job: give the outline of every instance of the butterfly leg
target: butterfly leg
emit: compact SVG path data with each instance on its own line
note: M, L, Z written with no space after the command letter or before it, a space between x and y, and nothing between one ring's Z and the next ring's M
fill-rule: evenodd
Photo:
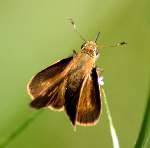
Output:
M98 74L99 77L102 76L102 75L104 71L104 69L102 68L98 68L100 67L96 68L96 70Z
M76 50L73 50L73 56L76 56L77 54Z

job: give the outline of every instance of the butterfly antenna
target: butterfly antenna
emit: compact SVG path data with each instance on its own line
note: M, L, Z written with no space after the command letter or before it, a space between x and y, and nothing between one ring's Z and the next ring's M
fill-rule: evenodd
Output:
M100 35L100 32L98 32L94 41L95 41L95 44L97 42Z
M76 32L84 42L86 42L85 38L81 35L76 26L75 23L72 18L69 18L70 23L72 24L74 29L75 29Z
M107 45L109 46L105 45L104 44L103 48L112 47L118 47L122 46L127 45L127 42L123 41L122 42L118 42L113 45Z

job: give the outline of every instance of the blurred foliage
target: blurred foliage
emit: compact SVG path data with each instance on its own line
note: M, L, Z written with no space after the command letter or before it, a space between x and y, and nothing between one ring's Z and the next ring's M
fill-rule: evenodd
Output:
M67 19L71 17L74 19L80 31L87 40L92 40L98 31L102 31L99 44L111 44L118 41L127 41L129 45L125 48L111 48L100 50L101 57L97 60L97 66L104 68L105 88L115 126L119 137L121 148L132 148L136 141L142 122L144 111L146 107L149 77L150 73L149 65L150 61L150 46L149 42L150 36L150 1L146 0L104 0L69 0L57 1L45 0L41 1L37 0L0 0L0 65L1 69L0 76L0 86L1 90L0 97L0 115L1 119L0 126L0 139L7 135L17 127L31 115L35 111L29 107L30 98L27 94L26 90L26 86L30 78L37 72L49 65L55 61L72 55L72 50L75 49L79 52L82 41L72 28ZM94 127L85 128L83 127L78 127L75 133L68 119L63 112L60 113L47 110L36 120L20 135L7 147L10 148L15 148L19 147L26 148L56 147L75 148L80 147L84 148L93 147L97 148L102 147L112 148L112 144L107 120L105 111L102 111L102 115L99 123Z
M136 143L135 148L144 148L150 146L150 90L149 93L148 99L147 103L147 106L145 111L145 115L144 116L143 121L139 135L139 136Z
M10 132L6 137L6 135L1 138L0 141L0 148L4 148L6 147L16 138L24 131L25 131L27 127L31 124L32 124L32 121L33 123L35 119L40 115L41 115L41 114L44 110L42 109L37 111L33 114L31 114L33 115L29 117L26 121L22 122L23 123L19 125L11 131Z

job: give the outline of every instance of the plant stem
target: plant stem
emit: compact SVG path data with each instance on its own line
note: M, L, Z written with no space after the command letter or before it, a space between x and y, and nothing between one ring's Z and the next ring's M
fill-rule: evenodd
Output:
M0 148L5 148L8 144L12 143L10 142L12 141L24 131L28 126L29 125L38 117L36 116L38 116L45 110L40 109L42 110L37 111L34 113L25 121L18 127L7 136L3 138L0 142Z
M102 96L103 96L104 100L104 102L105 106L108 119L110 128L110 131L112 139L113 144L113 148L120 148L118 137L114 126L113 123L111 114L107 100L105 92L103 88L100 88Z

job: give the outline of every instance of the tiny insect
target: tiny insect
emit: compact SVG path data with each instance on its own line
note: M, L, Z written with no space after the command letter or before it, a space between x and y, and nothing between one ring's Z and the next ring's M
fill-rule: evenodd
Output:
M102 82L100 84L103 85L103 81L102 81L101 77L99 78L98 73L101 75L102 72L97 70L95 63L98 56L100 50L103 46L99 46L99 50L98 48L97 41L100 33L98 33L95 40L91 41L86 41L83 37L78 31L74 22L71 18L70 21L76 31L84 41L83 46L82 44L81 49L78 53L74 50L74 55L65 59L59 61L45 69L35 75L28 84L28 87L27 87L29 95L32 97L31 107L38 109L46 107L60 111L65 111L69 118L73 126L76 127L76 125L88 126L96 124L99 118L101 109L101 97L99 83L100 79ZM121 42L112 46L118 46L126 44L126 42Z

